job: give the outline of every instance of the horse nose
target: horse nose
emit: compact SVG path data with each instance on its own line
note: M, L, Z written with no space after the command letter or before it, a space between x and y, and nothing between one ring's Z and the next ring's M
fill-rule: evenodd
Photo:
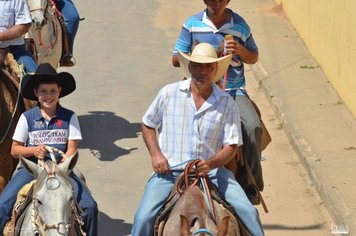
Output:
M39 29L43 27L45 23L45 19L43 18L34 17L32 20L33 25L35 29Z

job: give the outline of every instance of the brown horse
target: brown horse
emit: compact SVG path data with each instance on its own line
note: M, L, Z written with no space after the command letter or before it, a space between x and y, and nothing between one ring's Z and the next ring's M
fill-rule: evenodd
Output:
M191 174L192 167L196 164L194 161L187 164L186 170L178 177L170 195L166 203L157 216L155 223L154 235L163 236L181 236L196 235L237 236L242 235L247 236L251 235L235 213L232 207L221 198L218 193L213 184L207 177L203 178L198 178Z
M19 93L19 81L18 66L11 54L9 54L7 49L0 49L0 194L10 179L17 165L18 160L13 158L10 153L12 141L12 137L18 120L22 112L25 111L25 107L30 108L30 102L23 100Z

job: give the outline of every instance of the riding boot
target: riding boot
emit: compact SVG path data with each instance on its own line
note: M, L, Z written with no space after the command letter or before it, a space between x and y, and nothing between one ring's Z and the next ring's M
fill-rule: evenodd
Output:
M65 54L61 60L60 65L62 67L71 67L75 65L76 63L75 59L71 53L66 53L68 54Z

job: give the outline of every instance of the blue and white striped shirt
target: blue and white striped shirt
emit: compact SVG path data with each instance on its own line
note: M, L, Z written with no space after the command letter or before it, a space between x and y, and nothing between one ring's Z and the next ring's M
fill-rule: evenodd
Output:
M176 166L180 169L185 167L179 165L191 159L208 159L214 156L223 146L237 144L242 146L242 138L240 122L240 117L237 106L233 99L226 93L213 83L213 92L204 104L197 111L190 88L191 79L182 81L167 85L161 89L159 93L145 114L142 120L145 125L159 130L159 145L163 154L167 159L171 167Z
M233 35L235 41L237 41L247 49L258 52L257 46L252 36L250 28L246 22L241 16L229 9L231 15L231 19L218 29L215 26L207 16L206 10L192 16L185 21L181 30L174 49L173 54L177 55L179 51L187 53L190 53L195 40L210 43L216 50L224 41L224 36L228 34ZM227 75L226 90L232 95L242 95L240 88L244 89L246 85L244 71L244 64L238 55L234 55L228 70Z

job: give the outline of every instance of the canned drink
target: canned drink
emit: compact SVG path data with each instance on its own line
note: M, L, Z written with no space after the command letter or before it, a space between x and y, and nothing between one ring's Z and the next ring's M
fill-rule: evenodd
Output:
M228 54L227 50L226 49L227 41L229 40L233 40L233 35L228 34L224 36L224 41L225 39L224 46L224 53L225 55Z

